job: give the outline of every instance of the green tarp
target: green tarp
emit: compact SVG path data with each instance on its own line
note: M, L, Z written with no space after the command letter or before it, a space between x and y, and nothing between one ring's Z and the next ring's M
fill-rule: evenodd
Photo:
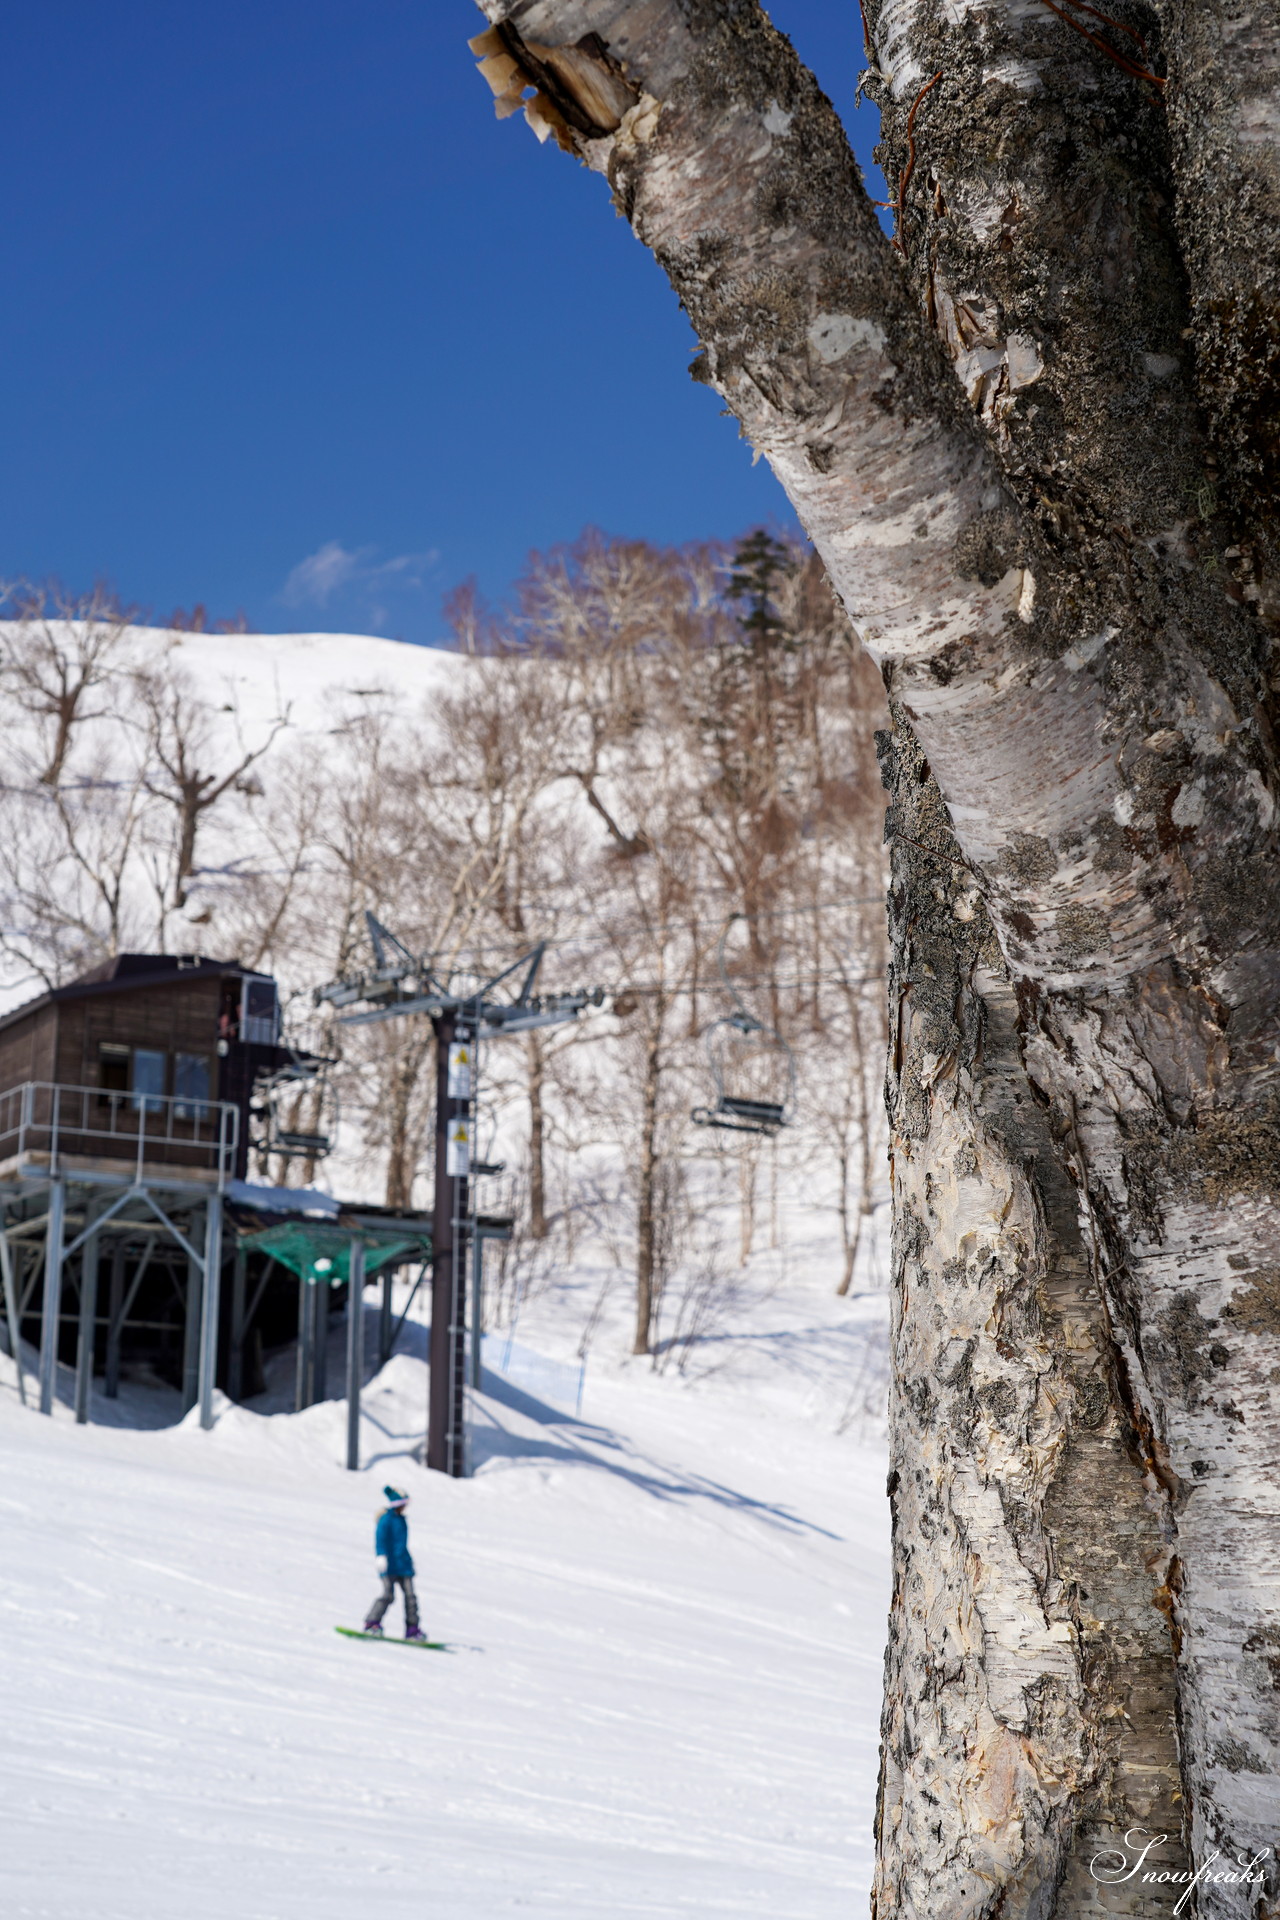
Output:
M412 1234L400 1227L347 1229L322 1223L291 1221L242 1237L239 1243L244 1248L261 1250L309 1282L339 1286L349 1280L351 1244L357 1239L365 1246L366 1276L385 1266L416 1256L429 1256L431 1243L429 1233Z

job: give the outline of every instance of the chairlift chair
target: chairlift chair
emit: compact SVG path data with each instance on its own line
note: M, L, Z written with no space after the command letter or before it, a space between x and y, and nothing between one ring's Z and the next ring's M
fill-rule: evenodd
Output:
M794 1053L781 1035L751 1014L743 1004L727 972L725 950L732 924L749 916L733 912L726 922L717 946L717 964L725 992L734 1004L733 1012L709 1025L703 1038L716 1097L715 1106L693 1108L691 1116L696 1125L773 1137L792 1120L795 1102L796 1076Z
M707 1028L704 1042L716 1097L714 1106L693 1108L691 1116L696 1125L773 1137L791 1122L795 1100L795 1066L793 1053L782 1036L740 1008ZM753 1079L758 1084L746 1090Z
M329 1155L337 1125L337 1099L327 1070L334 1062L316 1056L296 1053L286 1064L260 1077L255 1084L251 1113L258 1125L252 1144L259 1153L290 1159L318 1160ZM289 1124L285 1110L301 1086L319 1087L320 1111L326 1121L325 1130L306 1130Z

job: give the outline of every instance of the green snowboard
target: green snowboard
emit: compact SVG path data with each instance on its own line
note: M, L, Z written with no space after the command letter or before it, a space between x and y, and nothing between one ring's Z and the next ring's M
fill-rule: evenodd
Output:
M381 1633L371 1633L338 1625L334 1630L342 1636L372 1641L382 1641L389 1644L407 1645L432 1650L450 1651L446 1643L422 1639L406 1639Z

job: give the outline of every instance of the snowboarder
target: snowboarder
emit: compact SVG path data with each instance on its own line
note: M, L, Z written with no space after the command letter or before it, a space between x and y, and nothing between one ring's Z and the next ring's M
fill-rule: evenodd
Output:
M363 1629L368 1634L383 1634L382 1621L394 1599L396 1584L400 1586L404 1598L406 1640L423 1640L425 1636L419 1624L418 1606L413 1582L415 1569L408 1547L408 1529L404 1511L410 1496L404 1491L389 1485L382 1490L389 1504L378 1517L375 1540L378 1571L382 1578L383 1592L370 1607Z

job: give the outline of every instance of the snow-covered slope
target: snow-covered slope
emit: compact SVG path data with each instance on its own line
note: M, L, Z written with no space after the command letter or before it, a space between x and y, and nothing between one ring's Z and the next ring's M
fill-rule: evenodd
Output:
M331 695L347 693L358 697L391 692L401 703L415 706L438 689L457 684L467 667L465 656L378 637L323 633L250 634L196 633L135 629L129 638L138 658L146 661L162 654L191 677L211 704L219 707L229 694L233 697L242 728L252 738L287 710L291 729L301 734L322 733L332 722Z
M334 741L365 713L429 726L434 699L461 686L474 662L455 654L359 635L200 633L133 626L99 637L80 623L52 622L46 627L0 622L0 720L3 724L5 858L0 859L0 902L5 936L0 953L0 1010L32 997L50 974L65 979L115 945L141 950L190 951L223 956L251 934L227 900L289 868L275 833L282 807L278 786L283 766L335 764ZM184 776L218 796L199 817L195 867L175 900L180 761ZM53 716L57 684L87 673L56 804L44 779L58 732ZM229 779L249 757L249 780ZM107 902L114 902L119 924L111 925Z
M735 1920L834 1920L859 1911L867 1884L887 1569L881 1451L833 1418L865 1344L883 1338L883 1298L847 1306L815 1281L725 1331L713 1372L694 1382L622 1361L590 1375L580 1420L569 1419L493 1380L474 1408L476 1476L462 1482L423 1472L411 1453L424 1424L426 1330L419 1323L367 1395L362 1473L341 1470L344 1407L332 1400L297 1416L223 1407L215 1431L74 1425L64 1404L51 1422L18 1406L11 1362L0 1358L0 1610L4 1611L0 1880L12 1920L357 1920L489 1920L520 1911L573 1920L725 1915ZM374 1590L371 1529L384 1479L412 1488L412 1537L428 1628L455 1651L443 1654L341 1640L333 1624L357 1623ZM134 1386L114 1409L94 1393L94 1421L163 1418L159 1399ZM554 1346L555 1302L547 1299L532 1337Z
M52 1422L19 1405L12 1362L0 1355L0 1780L2 1920L417 1920L490 1920L521 1911L570 1920L726 1915L736 1920L834 1920L862 1909L869 1875L888 1556L881 1416L887 1299L879 1291L837 1301L838 1237L810 1145L780 1153L764 1247L699 1305L697 1264L669 1278L661 1372L630 1358L630 1271L589 1210L494 1301L496 1329L567 1368L590 1338L585 1398L577 1420L491 1376L472 1406L475 1477L456 1483L422 1470L416 1455L425 1420L427 1327L411 1317L400 1353L366 1393L360 1474L342 1471L345 1407L337 1399L292 1415L284 1352L267 1369L275 1388L244 1409L224 1405L211 1435L176 1420L177 1395L134 1379L78 1429L63 1399ZM203 696L219 767L266 738L287 709L286 749L324 760L331 733L367 702L415 715L474 668L466 659L362 636L131 633L132 665L177 664ZM413 1539L429 1628L455 1650L445 1655L341 1640L373 1597L372 1522L386 1479L411 1486ZM217 874L256 863L273 804L268 790L207 831L204 905L218 907ZM688 1156L702 1224L721 1214L728 1247L741 1201L735 1165L706 1159ZM381 1166L331 1159L318 1177L342 1191L381 1194ZM877 1287L885 1249L867 1234L854 1284ZM190 937L221 953L224 923L193 920ZM339 1328L328 1377L340 1389Z

